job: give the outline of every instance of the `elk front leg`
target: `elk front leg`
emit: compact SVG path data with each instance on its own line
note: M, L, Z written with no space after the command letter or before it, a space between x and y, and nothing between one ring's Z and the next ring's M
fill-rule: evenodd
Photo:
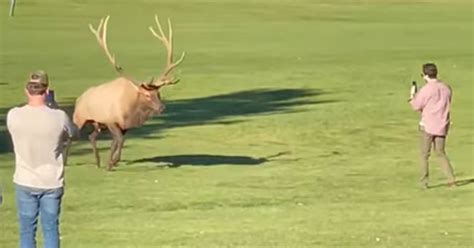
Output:
M112 125L107 125L107 126L109 130L112 135L113 140L111 146L109 158L108 166L107 170L111 171L113 167L117 164L120 159L121 150L124 142L123 133L124 133L121 128L114 124Z
M93 123L94 129L89 135L89 139L92 145L93 151L96 161L97 168L100 168L100 158L96 145L96 139L100 132L100 128L99 128L98 124L95 123L94 125Z

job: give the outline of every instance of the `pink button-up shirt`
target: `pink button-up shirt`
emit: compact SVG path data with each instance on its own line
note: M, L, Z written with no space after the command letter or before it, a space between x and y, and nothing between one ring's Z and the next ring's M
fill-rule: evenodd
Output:
M447 134L450 121L449 112L451 101L451 90L447 85L437 79L430 79L419 91L410 102L412 108L416 111L421 111L421 121L420 123L423 127L426 133L434 135L445 136Z

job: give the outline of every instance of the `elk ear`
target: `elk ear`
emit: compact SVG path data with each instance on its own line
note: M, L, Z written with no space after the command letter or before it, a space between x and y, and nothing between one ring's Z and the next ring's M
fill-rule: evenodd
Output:
M139 94L147 98L150 98L151 97L151 93L147 90L144 88L140 88L140 90L138 92Z

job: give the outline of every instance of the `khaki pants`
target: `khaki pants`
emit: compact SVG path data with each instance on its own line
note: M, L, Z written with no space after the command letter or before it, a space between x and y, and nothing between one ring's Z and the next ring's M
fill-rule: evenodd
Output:
M445 151L446 136L437 136L429 134L421 130L421 176L420 180L423 186L426 186L428 182L429 170L428 166L428 161L430 154L431 149L432 145L440 161L443 171L447 177L449 183L454 183L455 180L452 167L446 154Z

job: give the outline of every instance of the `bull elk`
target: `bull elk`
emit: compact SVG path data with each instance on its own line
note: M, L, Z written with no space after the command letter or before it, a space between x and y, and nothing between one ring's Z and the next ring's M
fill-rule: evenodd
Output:
M138 82L125 75L122 67L118 65L113 54L111 54L107 46L107 29L108 21L110 16L101 19L96 30L90 23L89 27L91 31L95 36L102 50L119 75L116 79L87 89L76 101L73 120L76 125L80 129L89 123L93 125L93 130L89 135L96 161L97 167L100 167L100 157L96 145L96 138L104 127L108 129L111 134L113 139L111 144L107 170L111 170L117 164L120 159L124 141L124 135L128 129L136 127L142 126L148 118L154 114L160 114L164 109L164 104L162 103L159 90L163 86L176 84L179 81L170 76L171 72L182 62L185 56L184 52L176 62L173 62L173 56L172 29L171 22L168 18L168 35L166 36L157 16L155 14L155 21L158 29L158 33L151 25L149 28L154 37L160 40L166 48L167 56L165 68L160 76L147 82Z

